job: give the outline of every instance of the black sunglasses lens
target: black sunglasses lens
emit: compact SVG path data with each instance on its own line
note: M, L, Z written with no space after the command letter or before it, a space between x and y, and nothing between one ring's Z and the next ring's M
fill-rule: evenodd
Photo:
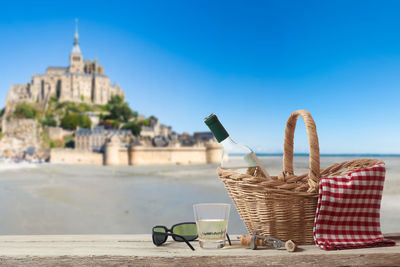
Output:
M196 239L197 237L197 227L195 223L189 223L185 224L181 224L177 225L172 228L172 233L182 236L188 241L192 241ZM172 238L176 241L178 241L183 242L184 240L182 238L175 236Z
M164 244L167 239L168 236L165 228L161 227L154 227L153 230L153 240L154 244L158 246L159 245Z

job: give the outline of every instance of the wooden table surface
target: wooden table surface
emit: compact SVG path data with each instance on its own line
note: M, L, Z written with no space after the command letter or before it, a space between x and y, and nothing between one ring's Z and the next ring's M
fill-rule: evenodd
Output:
M206 250L199 247L198 242L191 242L196 250L190 250L185 243L175 242L169 237L168 242L159 247L155 247L151 240L151 235L42 235L34 236L0 236L0 266L7 266L55 266L152 266L258 266L272 265L277 266L345 266L353 265L357 266L380 265L400 265L400 246L372 248L335 251L324 251L315 246L300 246L296 252L290 253L285 250L274 250L270 249L258 250L252 250L244 248L230 248L214 250ZM234 241L237 236L231 237Z

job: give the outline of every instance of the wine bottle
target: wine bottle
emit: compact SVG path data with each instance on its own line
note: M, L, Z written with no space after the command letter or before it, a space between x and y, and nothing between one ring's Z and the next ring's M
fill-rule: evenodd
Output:
M269 177L268 173L262 165L260 161L253 151L248 147L244 145L239 144L232 140L228 133L219 120L215 114L211 114L204 119L205 124L207 125L217 140L223 147L223 153L221 161L221 168L226 169L232 169L238 172L245 173L247 172L248 168L254 167L258 167L265 177Z

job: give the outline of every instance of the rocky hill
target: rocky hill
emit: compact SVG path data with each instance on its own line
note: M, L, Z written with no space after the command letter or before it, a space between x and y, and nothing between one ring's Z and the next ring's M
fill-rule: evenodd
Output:
M23 157L25 152L28 150L31 151L32 155L36 155L41 158L46 158L49 152L44 149L41 133L42 135L42 128L36 120L32 119L17 119L15 120L7 121L3 123L3 127L6 126L6 130L3 135L0 141L0 154L7 156Z
M2 130L0 144L0 155L16 156L21 157L28 147L34 147L36 151L45 151L55 147L65 147L68 143L74 140L73 133L78 128L90 128L97 125L100 125L107 129L123 129L130 130L134 136L139 136L143 127L145 128L149 126L151 121L158 119L153 116L146 118L143 116L139 116L137 112L132 110L121 96L113 96L106 105L92 104L83 101L79 102L61 101L55 97L50 98L45 107L37 103L27 102L20 102L12 109L4 113L2 117ZM61 140L54 140L49 137L48 132L48 127L52 128L57 127L65 132L69 132L70 136L62 136ZM47 154L43 152L40 154Z

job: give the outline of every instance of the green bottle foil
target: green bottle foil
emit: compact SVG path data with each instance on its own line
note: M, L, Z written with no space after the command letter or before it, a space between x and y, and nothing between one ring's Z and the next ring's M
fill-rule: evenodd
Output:
M207 125L219 143L226 139L229 135L225 128L224 128L215 114L210 114L209 116L204 119L205 124Z

